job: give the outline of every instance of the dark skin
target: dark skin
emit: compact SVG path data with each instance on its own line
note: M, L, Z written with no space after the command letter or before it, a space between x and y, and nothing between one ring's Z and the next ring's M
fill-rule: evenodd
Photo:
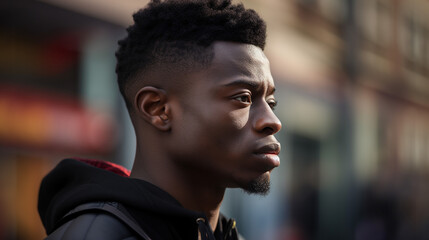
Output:
M254 190L251 183L258 182L269 183L271 170L280 164L278 156L280 145L273 135L281 129L281 123L272 110L275 105L274 93L275 89L269 66L269 62L261 49L253 45L227 42L215 42L213 46L214 58L209 67L188 73L179 76L182 87L173 86L162 71L153 70L145 75L151 79L132 94L134 101L131 116L137 134L137 151L131 177L146 180L166 191L178 200L185 208L205 213L212 229L216 228L222 200L227 187L240 187L250 192L261 193L265 190ZM177 79L178 75L173 76Z

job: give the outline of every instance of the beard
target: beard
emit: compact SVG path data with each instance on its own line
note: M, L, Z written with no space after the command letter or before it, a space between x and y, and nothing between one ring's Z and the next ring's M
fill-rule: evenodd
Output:
M270 180L269 176L265 175L263 175L255 179L248 183L246 187L243 188L243 190L249 194L257 194L262 195L264 196L268 194L270 189Z

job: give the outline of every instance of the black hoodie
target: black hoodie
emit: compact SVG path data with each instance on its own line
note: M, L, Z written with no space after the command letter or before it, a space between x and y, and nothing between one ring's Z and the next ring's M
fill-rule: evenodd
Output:
M142 180L121 176L126 174L111 165L102 164L98 161L80 161L73 159L64 159L42 181L39 194L38 210L47 234L52 233L58 226L56 225L61 218L72 209L84 203L101 201L121 203L136 220L137 222L153 240L181 239L185 240L198 239L198 227L197 218L207 218L203 213L193 211L183 208L179 202L166 192L154 185ZM238 239L234 221L221 216L214 234L216 239ZM110 170L99 169L100 165L103 169L107 165Z

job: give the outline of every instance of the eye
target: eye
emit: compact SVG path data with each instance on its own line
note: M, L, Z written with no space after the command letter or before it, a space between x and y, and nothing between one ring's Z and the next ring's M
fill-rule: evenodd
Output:
M252 103L251 96L250 94L241 94L243 95L235 96L233 99L243 103L250 104Z
M275 109L278 103L277 101L273 99L274 100L271 100L267 101L268 104L272 110L276 110Z

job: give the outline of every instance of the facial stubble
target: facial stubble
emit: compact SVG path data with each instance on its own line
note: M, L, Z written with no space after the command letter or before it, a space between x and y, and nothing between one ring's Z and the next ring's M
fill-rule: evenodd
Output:
M269 176L265 175L262 175L257 178L251 181L244 189L244 191L250 194L257 194L262 195L264 196L268 194L270 189L270 180Z

